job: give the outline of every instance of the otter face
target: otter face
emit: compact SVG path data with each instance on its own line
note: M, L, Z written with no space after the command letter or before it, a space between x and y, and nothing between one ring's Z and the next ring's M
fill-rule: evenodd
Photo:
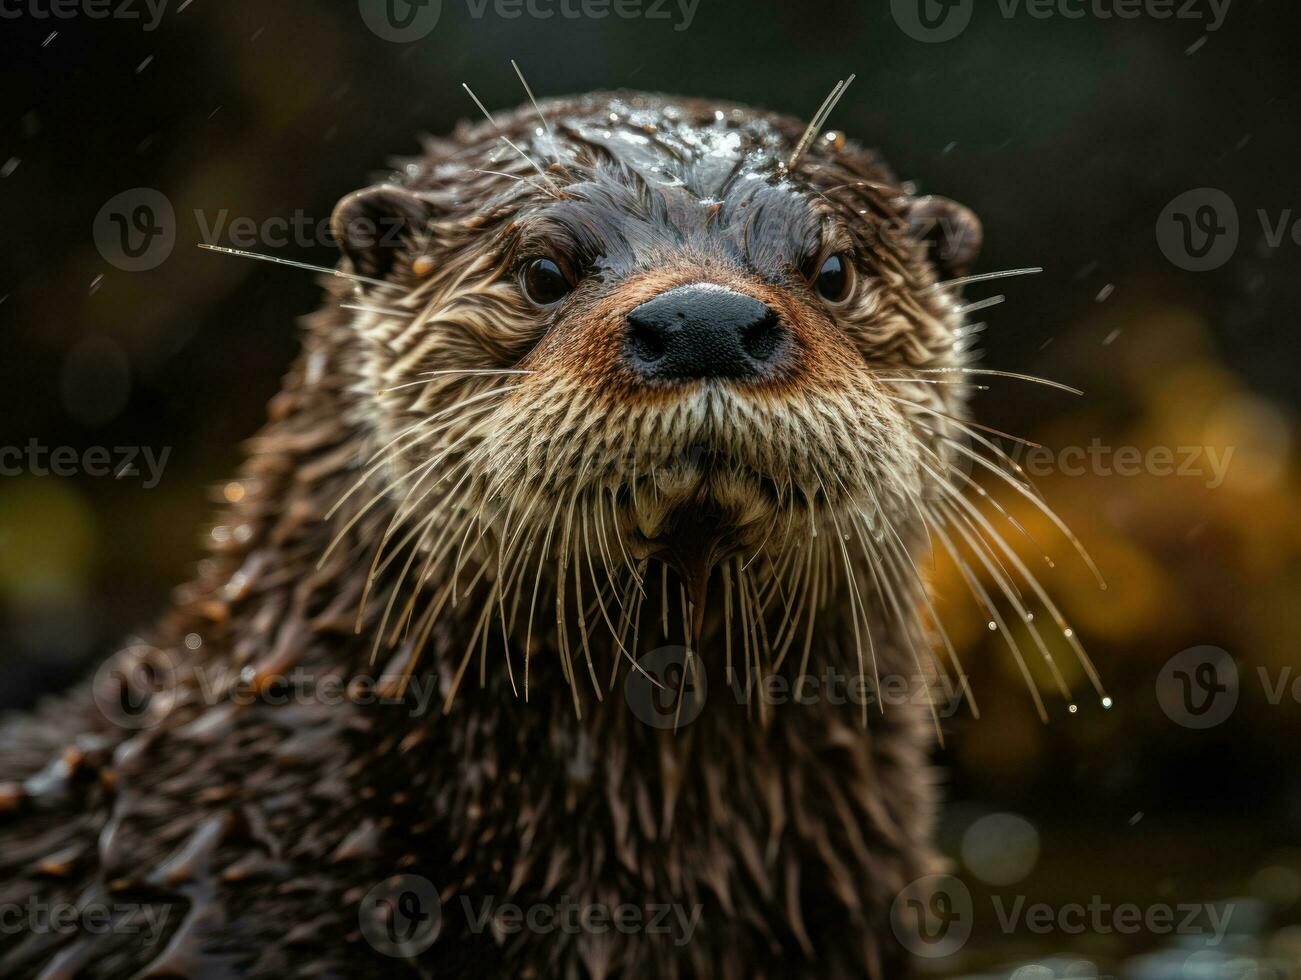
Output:
M828 561L895 563L919 532L931 475L944 470L965 398L960 374L925 373L961 365L959 301L939 280L973 258L979 227L966 209L933 198L915 199L871 155L834 133L818 139L793 169L788 166L803 125L747 110L637 96L595 97L518 112L437 143L394 184L358 193L341 204L335 223L354 272L378 280L354 306L361 422L370 429L408 538L434 556L422 564L480 571L505 606L546 566L562 584L579 567L595 588L643 575L649 560L661 560L698 585L720 564L760 562L775 573L821 548ZM388 249L361 245L350 229L366 216L400 221L401 244ZM933 256L927 222L958 246Z

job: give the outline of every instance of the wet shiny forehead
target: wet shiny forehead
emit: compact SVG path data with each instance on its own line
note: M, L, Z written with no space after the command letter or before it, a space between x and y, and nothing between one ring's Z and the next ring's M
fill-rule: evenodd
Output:
M781 173L781 161L790 151L790 144L770 122L739 109L716 110L711 119L689 118L671 104L653 109L632 107L617 100L611 102L604 116L563 123L563 132L578 144L600 149L651 185L682 187L698 198L722 200L729 185L741 180L768 177Z
M615 100L600 112L555 120L551 134L538 127L533 148L563 163L569 161L581 177L565 187L564 200L542 201L532 216L532 238L571 245L582 259L618 266L633 263L658 246L689 245L724 251L755 264L800 262L818 244L820 219L806 192L785 178L782 162L791 151L790 141L768 120L738 109L715 110L711 117L688 116L671 105L652 108L634 107Z

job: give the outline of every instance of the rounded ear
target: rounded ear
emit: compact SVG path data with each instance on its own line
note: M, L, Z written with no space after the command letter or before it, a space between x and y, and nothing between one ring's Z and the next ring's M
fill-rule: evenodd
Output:
M414 191L396 184L383 184L360 190L346 196L336 206L331 219L331 233L356 273L373 278L385 278L392 270L401 252L423 232L431 213L430 205Z
M907 214L910 230L915 239L927 246L931 260L946 278L957 277L967 274L978 256L983 240L983 233L980 221L970 209L947 198L932 196L924 196L912 200L907 206Z

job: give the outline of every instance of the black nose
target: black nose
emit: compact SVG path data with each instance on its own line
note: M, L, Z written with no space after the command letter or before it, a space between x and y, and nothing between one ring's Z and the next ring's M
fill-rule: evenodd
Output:
M773 310L755 298L707 283L677 287L633 309L627 319L626 358L634 370L647 381L681 381L712 378L755 379L771 373L789 345L786 332Z

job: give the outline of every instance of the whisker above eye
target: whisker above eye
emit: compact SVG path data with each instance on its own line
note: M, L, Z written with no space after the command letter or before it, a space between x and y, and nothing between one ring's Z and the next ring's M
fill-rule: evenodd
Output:
M475 168L470 172L507 178L521 182L525 182L530 179L517 175L508 173L501 171L484 169L480 168Z
M481 111L490 124L498 131L499 138L514 151L538 173L546 184L550 192L553 196L558 193L558 188L543 169L521 148L501 132L501 126L469 86L463 82L462 87Z
M517 62L511 58L511 63L543 127L548 139L554 139L550 125L537 101L531 88Z
M1039 274L1044 271L1042 267L1028 267L971 275L938 282L928 288L927 292L932 292L947 288L955 288L970 284L997 280L1007 278Z
M795 169L821 130L827 119L856 77L854 73L847 78L838 82L826 98L818 111L812 119L785 165L787 172Z
M528 184L544 194L548 194L552 193L549 189L543 187L534 179L530 177L525 177L500 171L476 168L472 172L476 173L501 177L513 180L519 183Z

